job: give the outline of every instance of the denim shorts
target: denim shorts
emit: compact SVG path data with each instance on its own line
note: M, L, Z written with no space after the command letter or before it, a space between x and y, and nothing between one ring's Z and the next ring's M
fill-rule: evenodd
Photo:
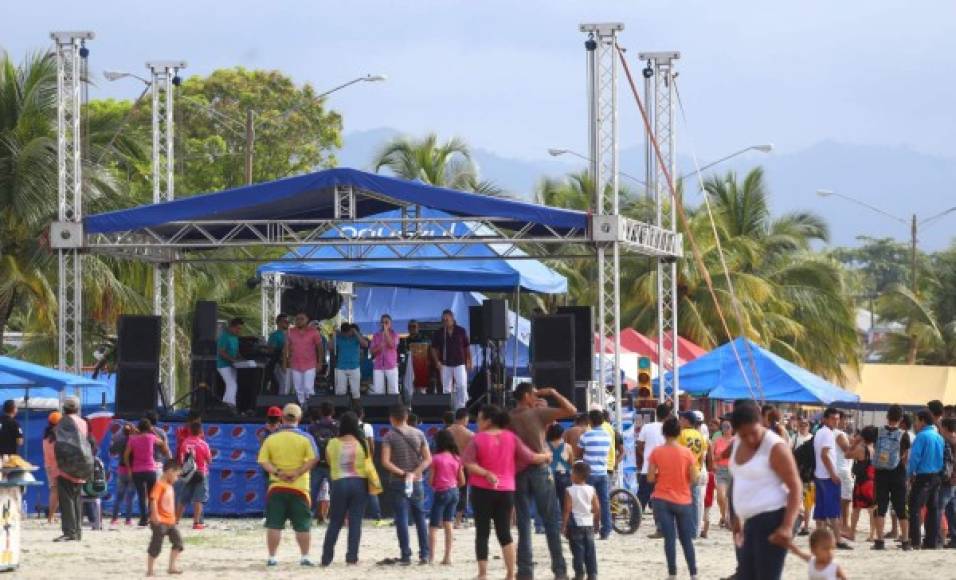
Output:
M209 498L208 483L208 476L198 473L188 482L181 480L177 481L175 487L175 491L177 502L181 505L187 505L193 503L207 503Z
M457 487L433 493L432 504L429 519L430 527L439 527L444 523L454 521L459 497L459 491Z

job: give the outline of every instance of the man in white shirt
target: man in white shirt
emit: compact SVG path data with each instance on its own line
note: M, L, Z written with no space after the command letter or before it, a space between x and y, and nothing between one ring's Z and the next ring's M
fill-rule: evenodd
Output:
M822 422L813 439L815 458L815 502L814 517L818 527L829 526L835 538L841 538L840 520L841 510L841 479L837 470L836 459L837 436L835 432L840 416L840 411L829 406L824 412ZM843 549L849 549L848 545L840 539L837 546Z
M639 476L638 498L644 508L649 506L650 498L654 488L654 484L648 481L647 476L650 455L653 450L666 442L662 432L662 423L671 413L671 407L660 403L656 409L656 421L642 426L638 435L636 445L636 457L639 469ZM663 537L657 525L655 514L655 524L658 529L651 537Z

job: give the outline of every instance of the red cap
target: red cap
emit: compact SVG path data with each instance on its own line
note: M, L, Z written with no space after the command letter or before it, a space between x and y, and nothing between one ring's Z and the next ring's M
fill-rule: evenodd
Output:
M271 406L267 411L267 417L277 417L281 418L283 413L281 408L277 406Z

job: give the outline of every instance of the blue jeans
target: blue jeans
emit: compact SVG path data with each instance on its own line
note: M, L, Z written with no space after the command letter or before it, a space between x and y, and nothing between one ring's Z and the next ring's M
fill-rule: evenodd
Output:
M743 546L737 550L737 580L777 580L782 576L787 550L769 542L769 536L782 524L785 513L785 508L773 511L761 513L746 520L743 529Z
M565 472L554 473L554 475L556 496L558 500L559 513L563 513L563 508L566 498L566 490L571 486L570 473Z
M940 516L946 518L949 530L948 530L950 542L956 543L956 486L950 486L941 486L939 494L940 498L938 503ZM942 530L942 526L940 524L937 529Z
M690 575L697 576L696 558L693 542L693 509L691 504L677 504L659 499L652 499L654 511L664 537L665 553L669 575L673 576L677 574L676 551L676 542L679 538Z
M652 509L652 504L651 495L654 490L655 484L649 481L646 474L639 474L639 484L637 496L642 508L642 512L646 514L649 509L651 510L655 525L655 529L659 532L660 530L660 526L657 521L657 514Z
M347 516L348 520L346 563L354 563L358 562L358 553L361 536L362 519L369 495L367 479L359 477L348 477L331 481L330 489L330 502L329 525L325 535L321 561L324 566L332 562L334 555L334 549L340 531Z
M572 561L575 578L584 577L592 579L597 577L597 565L596 550L593 529L591 526L581 527L576 526L571 523L568 528L568 532L569 544L572 555Z
M401 560L406 561L411 559L412 552L410 545L408 529L409 523L409 515L414 521L418 538L420 559L427 560L429 556L428 536L424 506L424 494L423 487L420 481L414 483L411 497L405 496L405 483L403 479L390 478L388 488L393 506L395 526L400 548Z
M434 493L429 518L430 527L438 528L444 523L453 523L455 519L455 514L458 503L459 495L459 489L456 487L443 491Z
M694 483L690 484L690 490L692 501L693 532L692 537L697 538L699 534L699 529L701 524L702 508L702 502L701 485Z
M378 495L370 495L367 503L368 507L368 514L371 519L378 520L382 519L382 514L381 507Z
M323 481L330 479L329 467L316 467L311 470L310 477L310 491L312 502L313 512L317 517L319 513L319 508L317 498Z
M516 476L515 507L519 538L517 552L517 576L522 577L533 577L532 537L530 508L532 500L543 523L554 576L565 576L567 566L563 556L560 529L560 516L554 483L549 466L530 466Z
M125 506L126 519L131 519L132 513L132 503L135 490L132 480L132 476L128 473L118 475L114 505L113 520L119 519L121 508ZM51 485L55 485L54 481Z
M611 518L609 498L609 479L607 473L599 474L591 474L588 479L588 483L595 488L595 491L599 501L601 512L601 521L600 538L606 538L610 536L612 523Z

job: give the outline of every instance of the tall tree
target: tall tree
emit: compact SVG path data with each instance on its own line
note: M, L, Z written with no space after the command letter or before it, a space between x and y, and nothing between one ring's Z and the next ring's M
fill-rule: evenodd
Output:
M397 176L411 180L418 180L431 185L492 195L502 195L502 190L491 182L481 180L467 144L459 138L453 138L441 143L436 134L431 133L420 139L398 137L385 144L374 160L373 165L376 172L386 168Z

